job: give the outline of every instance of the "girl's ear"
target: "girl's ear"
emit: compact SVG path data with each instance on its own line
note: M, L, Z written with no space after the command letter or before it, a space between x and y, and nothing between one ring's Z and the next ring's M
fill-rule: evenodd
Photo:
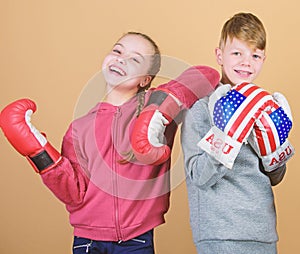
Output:
M148 75L147 76L146 75L140 84L140 87L147 87L145 86L149 85L150 81L151 83L152 77L153 76Z
M222 54L222 50L218 47L216 48L215 49L215 54L217 62L221 67L223 64Z

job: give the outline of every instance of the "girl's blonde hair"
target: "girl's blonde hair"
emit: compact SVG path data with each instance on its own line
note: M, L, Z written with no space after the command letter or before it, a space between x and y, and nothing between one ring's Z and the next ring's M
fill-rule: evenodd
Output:
M159 71L161 66L161 54L159 48L155 42L147 35L143 33L137 32L127 32L127 33L123 35L120 39L127 35L135 35L140 36L148 41L152 45L154 50L154 54L152 56L151 66L150 67L147 74L151 76L151 80L147 86L143 87L139 87L137 94L137 101L136 116L138 117L143 109L144 107L145 101L145 97L146 89L147 91L150 87L153 80ZM126 152L122 155L126 158L119 160L119 163L123 164L127 163L135 158L133 151L132 150L128 152Z
M120 39L127 35L135 35L140 36L149 42L152 46L154 50L154 54L152 56L151 66L150 67L147 74L151 76L151 80L148 85L144 87L140 87L137 93L138 99L138 103L136 113L138 117L140 113L144 106L144 101L145 91L149 89L153 80L159 71L161 66L161 54L159 48L153 39L149 36L143 33L130 31L130 32L125 33Z
M266 32L262 22L256 16L251 13L237 13L232 17L228 20L226 22L223 26L219 43L219 47L222 48L225 44L228 39L233 40L234 37L246 43L253 48L256 48L261 50L265 50L266 46Z

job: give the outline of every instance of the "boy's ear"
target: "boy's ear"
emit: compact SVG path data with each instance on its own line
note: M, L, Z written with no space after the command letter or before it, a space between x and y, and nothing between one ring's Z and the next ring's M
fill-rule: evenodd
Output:
M265 54L264 57L263 62L265 62L267 56Z
M222 54L222 50L218 47L216 48L215 49L215 53L216 59L218 64L222 66L223 65Z

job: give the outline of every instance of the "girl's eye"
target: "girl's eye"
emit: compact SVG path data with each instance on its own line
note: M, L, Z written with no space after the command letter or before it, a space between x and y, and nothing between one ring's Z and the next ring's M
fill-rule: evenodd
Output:
M257 59L261 59L261 56L259 55L254 54L253 57L253 58Z
M140 60L137 58L132 58L133 61L137 63L140 63Z
M114 53L121 54L121 51L117 49L115 49L112 50Z

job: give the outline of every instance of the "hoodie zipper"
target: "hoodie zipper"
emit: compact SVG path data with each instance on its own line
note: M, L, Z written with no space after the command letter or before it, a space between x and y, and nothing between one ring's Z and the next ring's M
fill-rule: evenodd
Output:
M112 178L113 184L113 189L115 212L115 222L117 238L121 241L122 241L122 237L120 223L119 207L118 188L118 177L116 163L117 163L116 152L114 148L112 151L112 167L113 167L112 171L113 179ZM117 130L119 117L120 117L120 107L117 107L114 117L112 132L113 132L112 136L112 140L115 145L117 140L117 136L118 136L115 130Z

